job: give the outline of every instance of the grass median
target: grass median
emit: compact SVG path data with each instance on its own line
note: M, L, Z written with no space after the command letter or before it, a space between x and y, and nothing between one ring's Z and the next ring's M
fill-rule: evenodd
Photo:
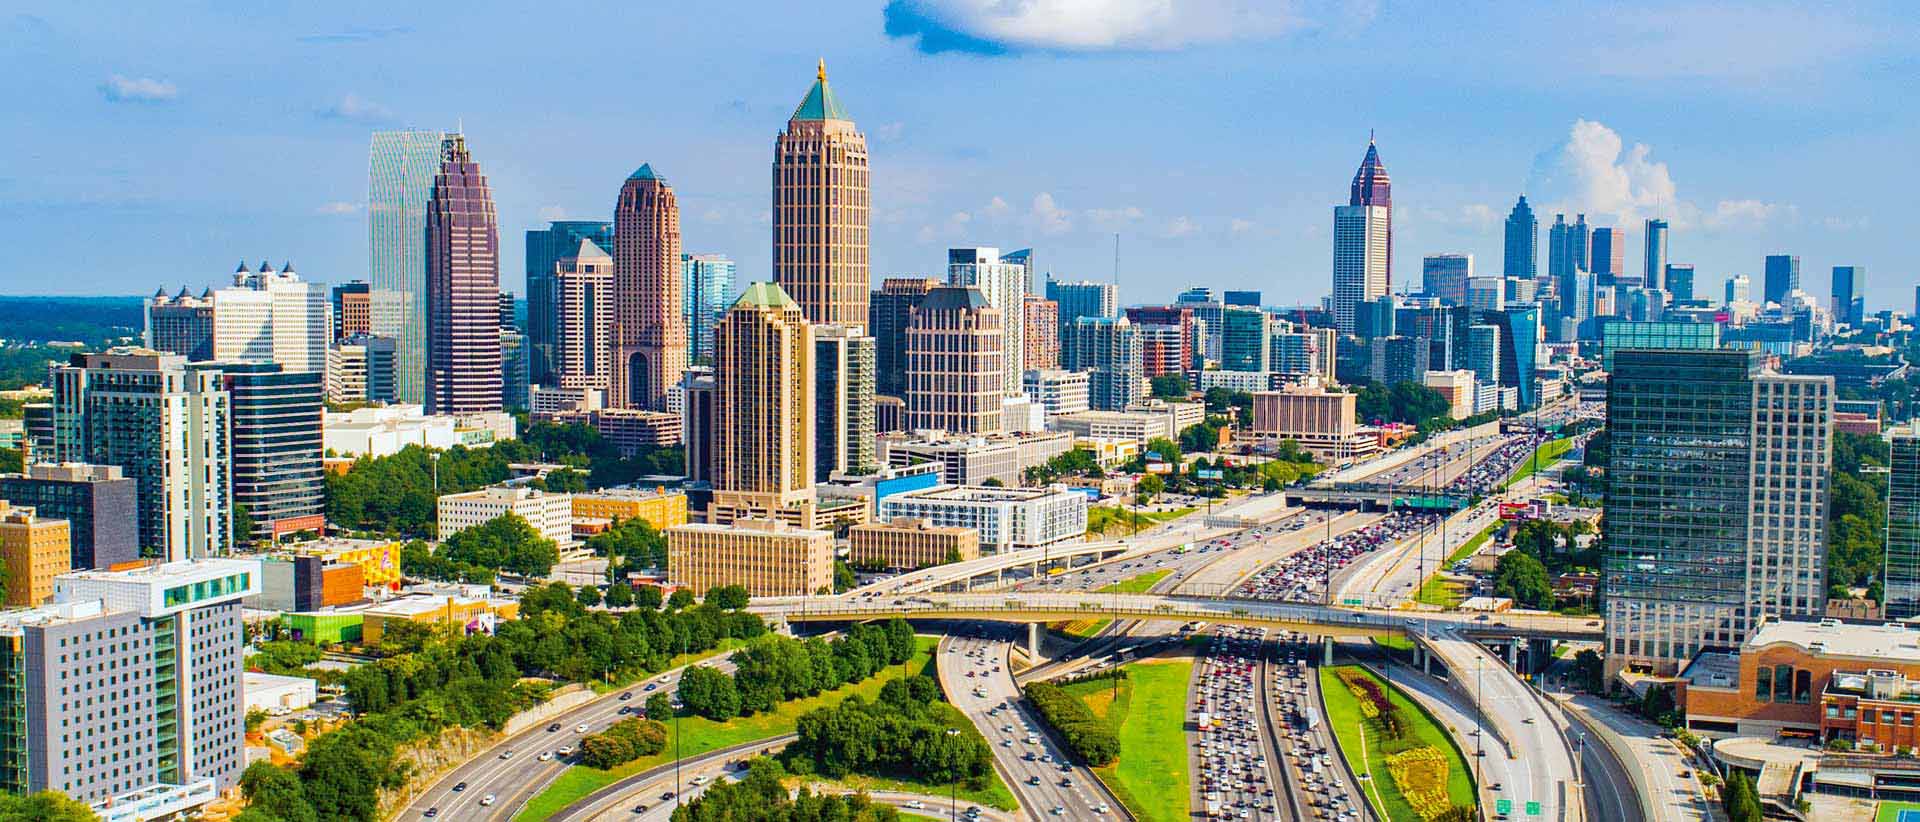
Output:
M1537 447L1532 458L1522 462L1509 477L1505 485L1509 487L1520 482L1533 475L1538 468L1550 465L1571 450L1573 446L1573 439L1564 438L1546 441Z
M1176 822L1187 819L1190 790L1184 722L1192 663L1191 659L1150 659L1122 666L1129 676L1116 688L1111 680L1097 680L1064 686L1117 731L1121 753L1115 762L1094 772L1137 819L1152 822Z
M1398 820L1427 820L1450 806L1474 806L1476 794L1463 752L1434 718L1391 683L1356 665L1321 667L1319 683L1327 719L1336 737L1341 755L1356 776L1361 776L1361 791L1380 817ZM1343 673L1374 683L1395 708L1394 714L1405 727L1397 736L1390 733L1378 716L1367 716L1367 707L1342 678Z
M1136 531L1136 512L1132 507L1096 506L1088 510L1088 534L1092 536L1127 535ZM1164 511L1137 511L1137 528L1142 530L1192 514L1199 509L1192 507L1183 507Z
M684 759L724 748L792 733L800 715L819 708L835 705L854 695L873 701L887 681L902 678L903 666L894 665L863 681L811 697L779 704L774 710L723 722L685 715L678 720L679 754ZM666 749L660 754L640 758L609 770L578 765L570 767L514 817L515 822L541 822L597 790L626 777L673 762L676 724L669 722ZM916 638L916 655L905 667L911 675L932 674L932 661L937 639L924 636ZM985 804L993 804L996 789L1010 806L1012 794L995 776L992 786L973 800ZM910 786L909 790L934 794L935 786ZM938 787L938 792L945 793L945 785ZM962 719L963 727L972 727Z

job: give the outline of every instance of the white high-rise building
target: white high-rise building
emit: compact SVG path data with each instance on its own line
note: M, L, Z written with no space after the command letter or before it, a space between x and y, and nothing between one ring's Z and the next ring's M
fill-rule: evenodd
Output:
M294 273L291 262L277 272L264 260L258 271L249 271L244 264L234 273L232 287L213 291L214 319L213 359L220 361L275 362L288 372L320 372L325 370L328 343L331 338L329 318L330 303L325 287L304 281Z
M1019 318L1023 317L1028 270L1024 264L1003 261L997 248L981 247L977 248L953 248L948 251L948 279L950 285L978 287L991 306L1000 310L1002 321L1002 395L1011 397L1021 393L1024 370L1024 324Z
M1335 207L1332 305L1336 327L1344 333L1355 333L1356 305L1377 299L1388 294L1388 257L1390 222L1390 211L1386 206L1349 205Z

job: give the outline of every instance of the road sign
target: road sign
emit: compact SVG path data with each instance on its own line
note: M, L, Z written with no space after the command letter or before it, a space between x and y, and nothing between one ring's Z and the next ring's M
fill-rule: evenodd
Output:
M1348 597L1343 599L1343 605L1359 606L1363 605L1363 599L1356 597Z
M1529 801L1525 803L1525 812L1527 815L1537 817L1542 815L1542 806L1540 802L1534 801Z
M1510 814L1512 810L1512 801L1507 799L1498 799L1496 802L1496 811L1500 814Z

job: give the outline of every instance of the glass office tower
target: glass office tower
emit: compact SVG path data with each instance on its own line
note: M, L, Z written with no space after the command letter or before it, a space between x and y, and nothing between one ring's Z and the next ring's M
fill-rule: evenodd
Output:
M1884 584L1886 619L1901 620L1920 615L1920 424L1912 424L1892 432L1888 503L1888 528L1886 540Z
M439 172L443 134L439 131L374 131L369 158L369 238L370 320L374 334L396 340L395 379L396 402L424 403L427 335L426 215L435 175Z

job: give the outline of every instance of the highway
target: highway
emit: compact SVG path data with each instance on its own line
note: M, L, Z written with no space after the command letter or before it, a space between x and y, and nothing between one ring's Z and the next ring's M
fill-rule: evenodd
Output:
M1032 819L1055 814L1078 819L1106 817L1127 818L1125 810L1088 768L1069 752L1026 702L1010 671L1011 642L1003 632L987 631L985 636L948 637L939 645L937 671L948 700L970 718L990 743L996 766Z
M1425 641L1467 694L1472 695L1482 714L1491 718L1501 735L1515 748L1508 764L1511 775L1493 795L1495 800L1510 799L1517 810L1539 802L1541 820L1581 819L1584 811L1574 758L1543 698L1536 694L1496 657L1474 642L1458 635L1450 626L1438 626Z
M1186 721L1192 791L1188 807L1205 809L1210 815L1246 813L1250 819L1277 819L1285 806L1291 819L1294 806L1282 792L1288 790L1284 762L1271 736L1266 693L1265 631L1252 628L1226 628L1213 630L1190 678Z
M1642 783L1647 786L1653 813L1652 822L1706 822L1714 818L1713 805L1703 793L1697 779L1678 775L1691 767L1675 742L1665 737L1665 729L1623 712L1605 700L1587 695L1571 696L1559 695L1565 707L1591 724L1602 726L1630 751L1631 761L1623 763L1627 767L1637 769Z

